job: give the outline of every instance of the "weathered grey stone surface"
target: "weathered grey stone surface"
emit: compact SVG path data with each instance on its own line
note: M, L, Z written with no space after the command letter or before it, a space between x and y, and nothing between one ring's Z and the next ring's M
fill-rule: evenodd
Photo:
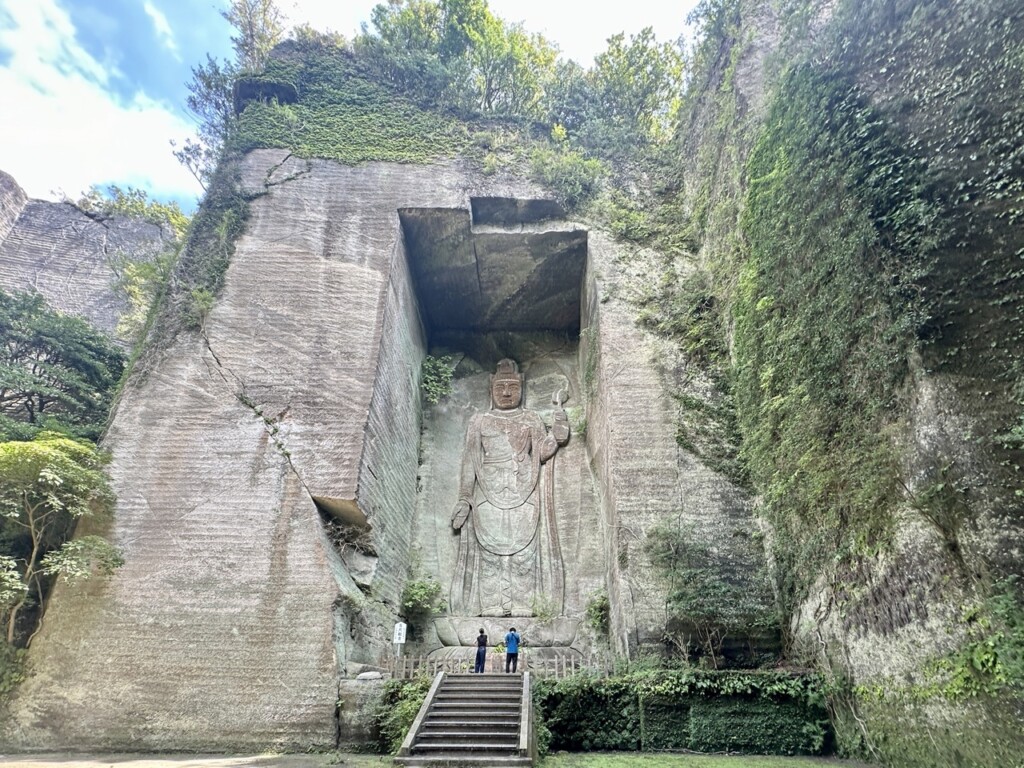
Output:
M598 483L606 533L604 559L607 565L613 647L620 653L633 653L642 646L662 646L669 628L665 600L667 585L652 566L644 547L649 530L668 522L690 539L709 548L724 578L754 585L763 561L759 550L748 543L753 527L750 497L722 475L708 468L677 444L674 406L670 398L672 362L679 355L672 345L637 327L635 308L627 300L632 280L648 280L655 271L645 261L657 255L628 249L599 232L592 232L583 310L580 357L587 396L587 444Z
M531 219L536 216L528 205L499 207L493 198L487 198L485 223L471 222L469 210L404 209L400 213L414 277L419 291L430 299L425 304L425 319L434 330L519 331L578 330L580 285L587 256L587 233L578 226L560 221L508 222L516 211Z
M566 572L564 604L552 612L539 599L533 616L517 619L529 643L579 654L599 642L582 621L588 601L601 589L613 596L613 646L621 652L660 642L665 630L664 595L641 551L647 529L667 517L679 517L724 551L748 513L746 498L677 449L671 403L657 358L663 352L638 330L623 299L608 297L605 287L621 277L617 248L600 235L591 242L588 275L557 290L559 306L583 306L580 319L540 309L541 329L500 328L501 300L488 310L494 329L484 334L471 323L433 328L429 321L452 296L440 268L438 290L413 278L418 259L436 269L444 249L411 248L399 211L443 211L419 220L421 240L435 238L457 217L461 237L480 238L507 295L518 296L507 317L550 293L529 288L536 266L582 270L587 232L557 218L528 183L476 176L458 161L430 166L371 164L353 168L269 150L252 152L242 164L242 185L257 196L216 304L199 332L181 333L125 390L106 441L119 506L106 532L124 549L126 564L110 581L56 589L29 658L35 671L14 702L3 743L19 748L230 750L326 747L369 739L364 716L374 685L351 679L376 667L389 645L407 577L432 576L450 585L457 541L450 525L467 422L489 406L488 372L502 356L519 360L526 377L525 404L551 426L554 390L565 387L572 438L558 450L554 489L558 531ZM458 358L454 393L423 413L420 390L421 362L428 349ZM457 647L480 625L474 616L412 628L422 650ZM464 225L477 198L486 200L490 224ZM495 617L488 630L499 635L505 622ZM534 220L519 225L509 218L516 212Z
M0 244L4 241L27 202L27 197L25 193L12 176L0 170Z
M147 374L127 386L105 445L115 454L111 474L119 502L110 534L125 551L126 564L109 582L56 591L31 653L35 673L15 702L6 741L20 747L225 749L334 746L337 679L376 657L387 645L409 554L419 426L419 362L424 342L404 265L397 209L410 206L466 207L475 181L456 164L427 167L375 164L356 168L291 159L282 151L251 153L243 166L243 184L269 193L255 200L250 221L202 335L182 333ZM366 516L378 564L369 585L359 588L324 531L313 497L354 505ZM491 181L480 188L495 197L526 191Z
M126 305L123 297L114 291L115 274L111 266L111 260L123 255L132 260L147 260L158 254L170 240L170 235L154 224L119 216L107 218L88 216L72 204L28 199L12 177L0 171L0 288L10 291L38 291L55 309L85 318L98 328L112 334Z
M417 639L427 651L445 647L474 645L478 627L484 627L496 643L515 624L531 648L554 647L589 649L593 640L581 624L587 600L605 585L607 574L603 551L604 532L587 455L582 392L578 374L577 342L564 334L495 334L474 341L454 336L444 336L442 350L453 350L464 356L457 365L453 393L425 412L421 446L420 493L418 497L413 558L425 574L440 581L449 604L459 606L459 597L448 593L454 582L460 535L452 529L452 515L459 497L459 481L467 430L472 415L490 410L489 376L496 362L505 356L518 360L525 377L524 408L537 412L549 430L556 407L551 398L555 390L566 385L569 399L564 403L574 434L554 457L554 506L558 539L565 576L563 606L547 605L546 596L537 598L534 613L541 617L524 618L520 609L507 618L456 615L440 617L428 627L417 627Z

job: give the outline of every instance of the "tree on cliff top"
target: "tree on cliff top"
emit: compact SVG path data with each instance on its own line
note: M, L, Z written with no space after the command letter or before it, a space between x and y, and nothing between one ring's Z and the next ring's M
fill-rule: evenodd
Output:
M186 99L186 105L197 121L197 139L187 139L182 147L174 149L174 156L195 176L205 191L235 120L232 90L235 79L242 70L258 71L264 67L269 52L283 37L282 15L272 0L232 0L229 9L221 12L223 17L233 25L238 35L231 37L235 52L235 61L219 61L207 54L207 62L192 68L192 80L186 84L189 94Z
M222 15L239 33L231 38L236 56L236 66L246 70L257 71L265 65L269 52L282 38L284 30L281 13L272 0L232 0L230 8L226 11L222 11Z
M42 432L33 441L0 443L0 538L8 554L0 557L0 619L3 623L7 643L26 645L30 642L29 628L34 622L23 613L41 605L54 576L63 576L69 583L95 573L108 574L124 563L119 550L101 537L87 536L67 541L78 519L91 514L110 511L114 498L103 470L107 457L88 444L51 432Z
M378 4L371 13L373 33L364 24L363 33L355 40L355 53L376 79L390 84L419 102L470 113L477 112L540 118L540 107L547 85L553 80L558 49L541 35L527 33L521 25L510 24L492 14L484 0L390 0L387 4Z

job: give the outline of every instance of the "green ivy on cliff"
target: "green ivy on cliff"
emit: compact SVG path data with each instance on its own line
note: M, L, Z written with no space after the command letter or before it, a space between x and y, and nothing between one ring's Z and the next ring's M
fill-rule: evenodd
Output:
M929 202L921 166L898 150L885 122L853 84L839 74L803 67L793 70L783 82L764 131L748 162L749 185L742 223L747 246L735 303L736 396L743 439L741 454L758 489L764 493L766 514L775 527L785 609L792 609L828 561L846 556L871 554L887 544L901 491L892 431L903 411L900 394L909 356L928 314L919 286L944 231L935 205Z
M286 57L271 58L260 77L262 82L287 84L297 95L295 103L281 103L275 98L249 101L240 115L229 147L240 152L256 148L285 148L302 157L332 159L348 164L377 160L395 162L423 162L454 154L466 144L466 130L461 124L436 112L426 110L363 74L350 53L340 48L315 44L291 43L295 50Z

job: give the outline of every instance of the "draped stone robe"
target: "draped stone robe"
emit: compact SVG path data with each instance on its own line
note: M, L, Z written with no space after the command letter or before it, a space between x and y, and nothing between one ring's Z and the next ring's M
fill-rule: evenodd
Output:
M540 606L559 615L563 608L564 574L555 521L554 496L554 460L560 443L547 431L538 413L518 408L510 411L492 410L472 417L468 426L460 476L459 501L468 502L472 511L461 531L457 561L450 596L450 611L457 616L532 616Z

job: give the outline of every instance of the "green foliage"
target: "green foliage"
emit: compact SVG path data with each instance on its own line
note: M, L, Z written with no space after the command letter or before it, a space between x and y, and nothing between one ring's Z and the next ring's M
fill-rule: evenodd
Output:
M163 253L151 260L134 261L123 256L116 256L109 262L115 276L114 289L126 299L128 309L118 320L116 331L118 338L133 344L142 340L160 301L165 293L174 266L180 252L176 249Z
M26 649L20 649L13 646L0 639L0 711L2 711L6 698L26 679L27 655Z
M585 623L600 637L607 639L610 628L610 602L606 591L602 589L592 595L587 602L585 609Z
M10 294L0 290L0 336L5 340L0 349L0 439L7 437L27 438L42 428L59 429L94 438L101 432L110 405L112 392L123 371L124 355L107 337L93 329L85 320L50 310L41 294L19 293ZM28 427L21 427L15 422L21 422Z
M249 213L249 201L238 189L236 167L230 163L224 163L210 181L210 187L201 206L194 217L170 282L173 288L158 320L154 325L152 348L164 343L181 327L197 329L201 328L221 288L238 238L244 230Z
M381 750L388 754L396 754L424 701L432 683L432 678L424 676L408 680L389 680L385 682L383 692L374 718L379 729Z
M231 0L229 8L221 14L232 26L237 33L232 38L237 63L242 69L257 70L264 65L271 50L282 39L284 30L282 14L272 0Z
M935 662L934 669L938 694L955 700L967 697L1010 695L1024 697L1024 609L1018 576L1013 575L995 583L990 596L980 604L966 609L961 620L967 631L967 640L952 654Z
M772 597L767 588L767 577L765 573L735 574L713 553L708 545L696 540L692 532L671 524L662 524L648 533L644 548L653 565L668 584L667 607L670 617L669 626L681 627L683 635L676 643L685 651L694 643L686 636L686 629L692 629L697 650L717 668L721 661L722 644L727 636L769 630L777 626L778 620L774 613Z
M209 191L219 163L225 158L225 149L236 127L236 113L233 95L234 82L244 71L257 72L265 66L270 51L281 39L283 30L281 13L272 0L231 0L227 9L220 12L237 33L232 37L235 59L219 61L208 54L205 63L192 68L192 78L186 85L189 93L185 104L197 121L197 138L188 138L180 149L175 148L174 155L199 181L204 190Z
M534 686L538 709L551 732L551 750L640 750L687 749L775 754L820 753L828 740L829 728L818 681L813 677L777 672L713 672L690 669L650 669L608 679L579 675L559 680L539 679Z
M553 600L545 595L535 595L531 598L530 605L530 613L537 621L539 625L549 622L558 615L558 609Z
M728 347L725 329L726 321L722 313L722 303L717 296L712 277L706 270L696 269L682 275L670 266L657 284L652 286L642 302L638 322L662 335L677 340L687 358L701 364L705 369L728 363Z
M477 111L492 114L539 117L545 89L553 76L557 50L540 35L527 33L520 25L507 23L492 14L484 0L404 0L375 7L372 18L375 35L366 31L355 41L354 50L362 66L378 81L392 83L399 90L421 104L466 113Z
M543 768L806 768L822 764L832 766L833 762L812 760L802 757L772 756L746 756L714 754L691 754L667 752L645 753L612 752L606 753L580 753L561 752L548 756L543 763ZM836 763L837 768L843 763Z
M452 392L452 381L454 373L454 358L447 356L436 357L428 354L423 360L421 367L421 388L426 402L432 405L438 404L441 400Z
M80 209L90 214L110 217L116 215L144 220L167 229L176 241L183 238L188 227L189 217L183 213L176 202L164 203L150 199L146 191L130 186L123 188L112 184L103 189L96 186L91 187L75 204Z
M42 432L33 441L0 443L0 539L7 542L24 590L18 590L9 584L5 590L10 598L0 611L0 619L5 623L6 642L27 644L30 635L20 616L23 610L42 603L49 586L48 576L62 575L72 581L94 572L108 574L121 563L119 553L112 546L96 537L84 537L80 540L67 541L77 520L86 515L109 512L114 498L102 468L109 458L90 445L54 433ZM11 582L10 561L4 561L4 583Z
M944 231L934 204L927 199L920 165L899 151L884 120L842 75L797 68L784 80L768 123L748 162L749 186L742 224L748 246L735 303L735 394L743 443L741 455L765 501L765 512L777 532L785 607L791 607L829 558L874 552L889 540L893 509L902 497L890 428L900 410L899 391L907 372L907 358L928 312L918 288Z
M442 585L436 580L429 577L413 578L407 581L403 589L401 600L401 607L403 615L409 622L415 624L429 619L445 610L445 602L442 598Z
M231 149L242 152L259 147L285 147L302 157L321 157L351 164L374 160L398 162L423 162L453 153L465 143L465 131L454 121L416 106L413 102L368 78L345 51L312 46L302 51L300 66L272 58L263 76L294 79L300 97L295 104L255 101L248 103L238 119L237 131L230 142Z
M976 697L952 703L947 701L907 696L897 682L877 696L860 696L856 715L845 714L837 723L837 738L842 730L854 735L840 744L845 754L864 756L880 764L911 768L991 768L995 766L1018 766L1024 750L1024 737L1019 724L1019 699ZM870 746L853 738L866 735L870 738ZM942 727L936 727L936 715L943 718Z
M27 586L21 578L17 562L14 558L6 555L0 555L0 612L8 609L24 597L28 590Z
M668 137L673 131L683 84L683 59L678 47L670 43L657 44L652 27L647 27L626 42L623 32L609 37L607 49L596 56L594 67L590 74L593 91L596 97L591 120L597 125L579 129L595 139L604 130L620 136L616 143L620 146L628 146L638 141L657 141Z
M238 65L227 60L219 62L208 54L206 62L192 68L192 79L186 84L189 94L186 99L186 106L197 122L197 139L188 138L180 149L172 142L175 158L192 173L202 186L204 190L208 190L223 152L224 146L233 129L235 117L232 93L233 82L238 73Z
M108 576L125 563L120 549L101 537L93 535L79 537L66 542L58 549L47 552L41 560L41 569L47 576L60 577L70 585L94 575Z
M211 291L203 287L191 289L189 296L189 300L186 311L186 321L187 327L200 330L205 328L206 320L215 303L215 296Z
M582 153L563 145L553 148L541 146L534 149L530 158L530 174L532 178L550 188L562 204L569 210L575 210L586 204L598 191L601 181L607 174L607 167L599 160L585 157Z

